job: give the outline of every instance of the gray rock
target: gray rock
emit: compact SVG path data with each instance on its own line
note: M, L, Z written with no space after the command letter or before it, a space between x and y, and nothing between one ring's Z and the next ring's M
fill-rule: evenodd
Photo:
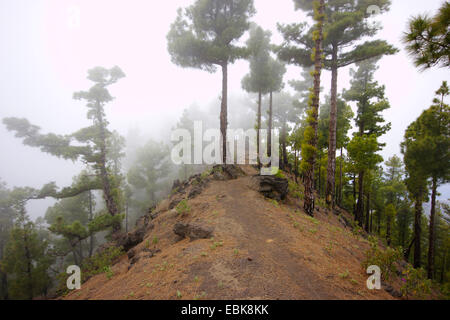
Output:
M179 222L177 223L176 223L173 229L173 232L182 238L189 237L191 241L199 239L206 239L211 237L213 232L213 229L211 228L195 224L188 224Z
M239 177L244 176L246 175L244 171L237 165L236 165L230 164L232 165L216 165L213 167L212 174L214 180L220 180L220 181L237 179Z
M273 176L258 176L253 176L250 187L255 190L263 194L265 197L277 200L277 201L285 199L288 193L288 180L284 178L281 178Z
M396 290L390 285L383 283L382 284L382 289L383 289L387 292L392 296L395 298L401 298L402 296L402 294Z
M174 198L176 199L172 199L169 205L169 210L170 210L176 207L182 200L182 198Z
M149 225L150 217L149 213L138 218L136 222L135 227L139 229L141 228L145 228Z
M147 227L143 228L135 229L133 232L114 234L112 237L113 242L115 242L116 246L120 247L121 246L126 251L128 251L135 246L143 241L144 237L145 236Z
M190 191L188 195L188 199L191 199L195 197L201 193L202 191L202 187L198 185L194 186L193 186Z

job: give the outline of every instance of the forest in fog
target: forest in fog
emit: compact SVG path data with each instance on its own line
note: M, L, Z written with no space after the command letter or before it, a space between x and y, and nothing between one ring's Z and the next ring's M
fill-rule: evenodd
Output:
M220 129L220 165L225 166L229 157L230 129L266 129L279 138L277 179L289 179L289 196L299 201L303 214L315 218L317 207L351 213L353 232L381 244L387 251L372 248L370 261L401 260L408 264L402 289L404 294L426 294L435 290L450 298L450 187L450 114L449 99L450 37L450 3L444 0L426 1L431 4L414 7L417 1L385 0L288 0L279 2L256 0L197 0L174 2L161 9L161 18L157 18L158 5L153 5L149 37L137 22L147 18L141 11L147 8L145 3L138 8L124 2L98 7L84 2L69 13L73 44L55 26L66 6L47 3L35 8L36 13L49 18L44 29L55 33L44 39L46 58L32 58L48 67L20 67L21 59L28 60L23 47L13 47L3 56L12 62L0 65L12 80L1 81L0 109L2 150L0 180L0 299L50 299L66 294L67 266L79 265L83 273L82 282L102 273L112 278L112 261L125 253L122 248L107 245L132 231L143 216L151 214L160 203L177 192L176 187L196 174L203 178L214 172L212 164L173 163L173 148L179 141L172 140L171 132L182 128L194 136L194 123L201 122L203 133L208 129ZM36 24L17 30L11 19L0 24L22 36L39 41ZM263 138L263 145L258 130L257 153L271 156L270 146L276 143L273 134ZM98 25L128 24L128 29L97 29L92 17L97 17ZM3 3L0 7L19 15L20 8ZM8 42L8 35L0 33L0 41ZM265 167L258 158L253 168ZM193 138L189 146L194 154ZM153 60L151 67L143 60ZM122 9L123 20L117 19Z

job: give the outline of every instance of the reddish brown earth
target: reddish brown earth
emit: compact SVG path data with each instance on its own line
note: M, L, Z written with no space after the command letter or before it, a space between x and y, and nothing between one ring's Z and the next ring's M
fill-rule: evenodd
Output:
M246 167L247 176L225 181L210 181L200 195L188 201L191 211L182 217L174 210L167 209L171 199L166 199L156 209L162 213L152 222L155 226L135 249L139 251L150 245L150 249L161 249L159 253L150 258L143 256L131 268L126 254L111 268L114 274L109 280L105 273L94 276L82 285L82 289L69 293L64 299L395 299L384 290L368 290L366 286L367 275L361 266L365 251L370 247L363 237L353 235L350 229L346 229L335 214L322 209L312 219L303 213L301 201L290 196L282 203L271 202L249 187L251 176L257 172L250 167ZM193 223L214 228L214 238L191 241L187 239L180 240L173 232L173 226L179 221ZM155 237L159 240L155 246L152 241Z

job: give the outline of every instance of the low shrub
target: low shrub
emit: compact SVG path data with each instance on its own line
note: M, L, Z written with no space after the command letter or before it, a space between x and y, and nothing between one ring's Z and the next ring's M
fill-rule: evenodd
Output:
M432 286L431 280L427 279L425 270L421 268L415 269L409 264L406 269L402 273L402 280L403 284L401 288L402 295L408 299L411 296L418 297L416 298L423 299L427 295L431 293L431 284Z
M388 247L385 251L378 246L378 240L372 236L369 240L370 244L370 249L365 252L365 258L362 263L362 266L366 271L369 266L374 265L379 266L381 273L381 278L386 281L390 281L391 275L397 271L394 264L402 258L402 254L401 250Z

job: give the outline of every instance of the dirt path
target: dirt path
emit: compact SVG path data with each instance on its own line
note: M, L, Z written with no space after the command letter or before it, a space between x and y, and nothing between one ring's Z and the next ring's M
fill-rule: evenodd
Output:
M331 299L336 298L315 274L309 270L301 254L290 249L288 244L293 241L286 233L279 224L273 222L267 215L267 201L248 188L251 177L245 177L240 179L229 181L221 186L221 192L226 195L223 205L228 217L232 219L244 229L245 238L240 243L241 249L248 251L252 267L246 266L241 267L242 274L240 278L247 283L248 295L257 294L253 289L260 291L261 286L274 298L285 299Z

